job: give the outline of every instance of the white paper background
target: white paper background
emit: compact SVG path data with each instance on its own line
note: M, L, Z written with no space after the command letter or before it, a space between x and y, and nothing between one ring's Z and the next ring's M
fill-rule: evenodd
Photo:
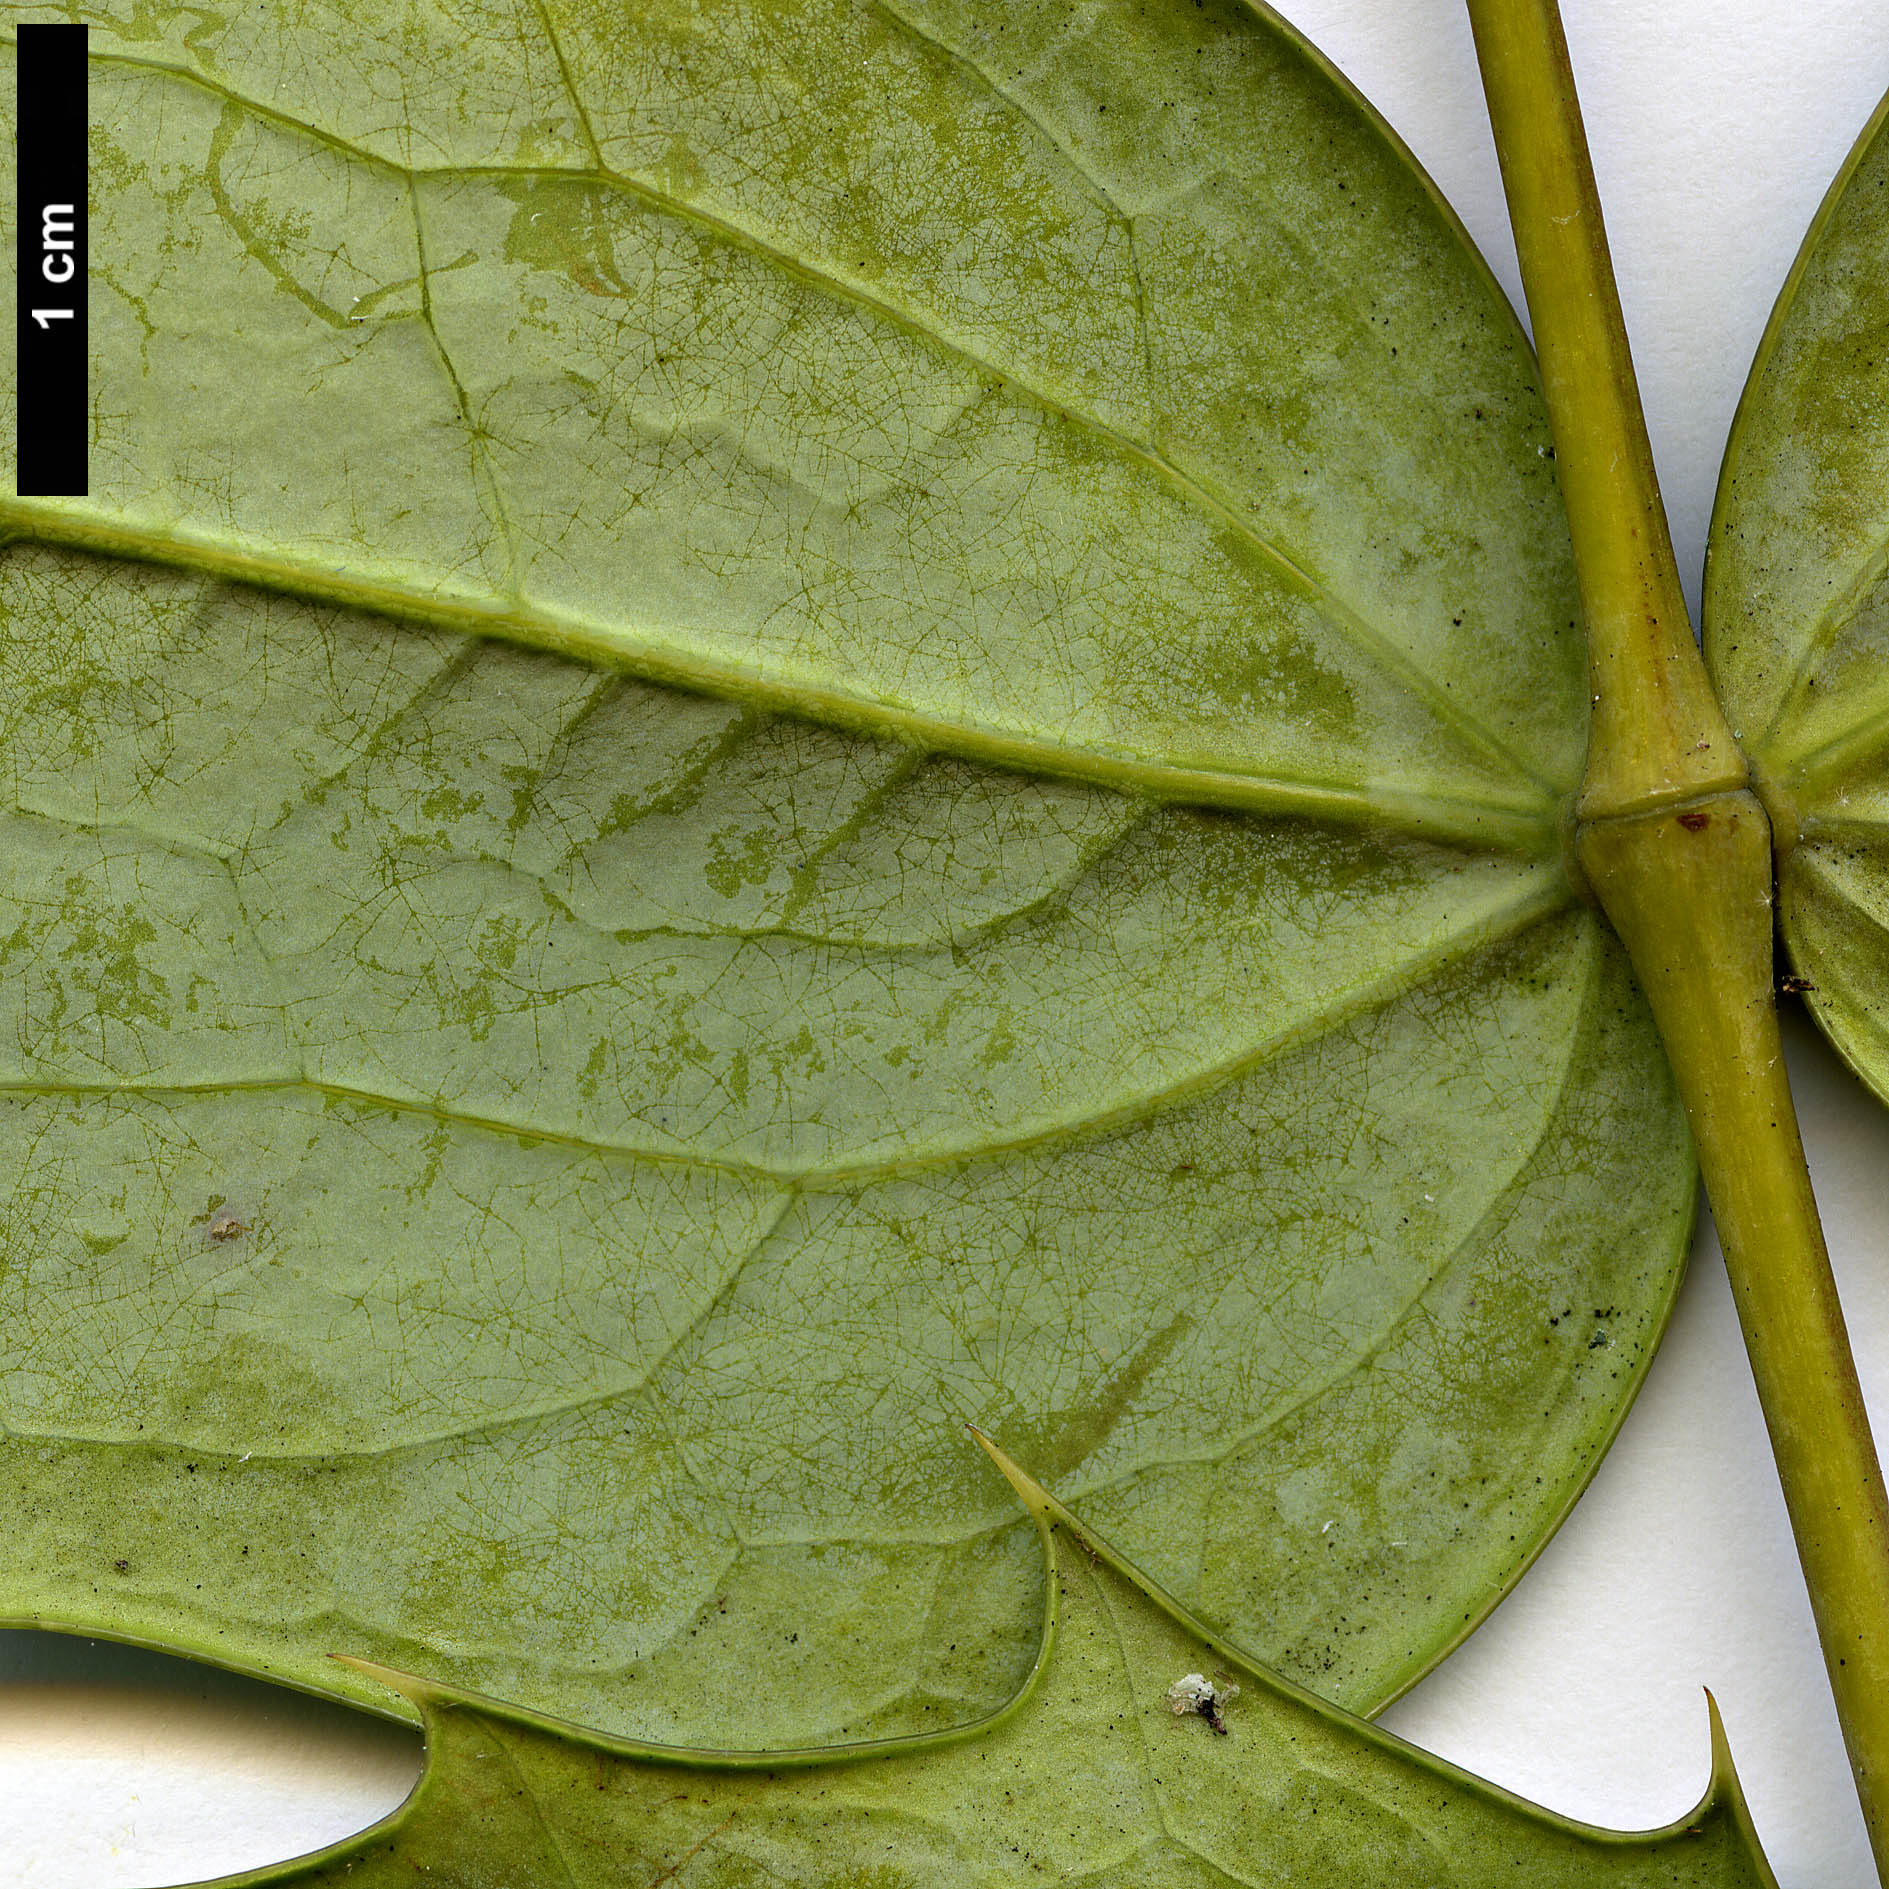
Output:
M1707 1775L1705 1684L1717 1696L1760 1831L1784 1889L1854 1889L1872 1874L1715 1243L1706 1226L1676 1321L1641 1401L1586 1501L1490 1624L1387 1717L1398 1732L1561 1811L1622 1827L1664 1823L1690 1809ZM1703 538L1726 428L1771 302L1827 183L1889 80L1889 8L1855 0L1563 0L1659 466L1694 607ZM0 1882L26 1889L150 1889L282 1859L360 1827L400 1800L418 1769L417 1741L398 1728L153 1655L10 1634L0 1651ZM1290 0L1290 15L1361 85L1429 167L1517 299L1516 269L1459 0ZM1841 1283L1879 1433L1889 1433L1889 1119L1801 1025L1791 1032L1791 1060Z

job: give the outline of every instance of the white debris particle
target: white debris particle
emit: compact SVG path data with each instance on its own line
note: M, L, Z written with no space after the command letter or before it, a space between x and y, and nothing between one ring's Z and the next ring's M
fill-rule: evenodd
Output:
M1197 1715L1205 1719L1214 1732L1224 1735L1226 1730L1222 1717L1224 1707L1241 1691L1237 1685L1216 1686L1201 1673L1189 1673L1168 1688L1166 1699L1169 1708L1176 1716Z

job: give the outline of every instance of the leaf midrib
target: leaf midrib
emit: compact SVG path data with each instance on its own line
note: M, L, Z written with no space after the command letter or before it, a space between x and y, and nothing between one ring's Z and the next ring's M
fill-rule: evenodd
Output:
M1380 784L1365 788L1338 787L1310 778L1184 766L972 726L794 679L757 677L749 669L655 646L629 651L583 620L538 608L532 614L345 577L314 563L303 567L179 535L163 536L39 509L32 501L0 500L0 538L11 522L14 537L179 569L394 619L538 649L684 691L731 700L1010 771L1080 781L1158 802L1385 827L1414 838L1463 843L1535 860L1555 856L1560 846L1557 809L1538 795L1518 795L1509 800Z
M304 1075L196 1084L169 1082L0 1082L0 1095L60 1097L165 1097L305 1093L391 1113L422 1115L445 1126L464 1127L593 1156L675 1166L798 1191L844 1190L1095 1140L1204 1097L1263 1063L1397 999L1478 951L1505 941L1567 909L1575 896L1561 874L1538 868L1528 874L1517 894L1376 977L1343 987L1272 1034L1122 1101L1068 1116L1036 1118L1002 1137L937 1145L919 1153L878 1160L796 1168L594 1138L452 1108L419 1096L386 1094Z

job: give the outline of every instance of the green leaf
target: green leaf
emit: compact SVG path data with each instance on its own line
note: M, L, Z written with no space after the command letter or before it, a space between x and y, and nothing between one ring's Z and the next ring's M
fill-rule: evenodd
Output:
M1781 294L1753 368L1728 447L1711 533L1705 607L1707 653L1727 709L1758 766L1780 841L1779 900L1783 935L1812 1013L1858 1074L1889 1100L1889 663L1889 317L1881 291L1889 266L1889 108L1879 108L1831 188Z
M1665 1829L1631 1837L1558 1819L1411 1747L1259 1668L1210 1632L993 1448L1035 1521L1048 1576L1037 1661L1016 1697L968 1732L814 1752L689 1751L612 1741L449 1688L377 1670L423 1713L428 1764L411 1797L383 1823L314 1857L226 1880L230 1884L373 1889L427 1878L470 1889L540 1883L566 1889L667 1880L686 1869L692 1885L786 1882L926 1886L1092 1878L1148 1885L1289 1880L1295 1884L1430 1881L1520 1889L1549 1885L1773 1886L1712 1708L1713 1779L1696 1811ZM741 1734L745 1700L736 1685L719 1698L723 1732ZM1211 1689L1212 1719L1187 1709L1189 1676Z
M1684 1122L1624 957L1563 877L1557 819L1579 761L1584 695L1565 544L1528 351L1497 291L1404 154L1286 30L1241 8L1100 6L1077 32L1049 15L793 6L419 11L256 6L223 23L93 9L98 373L92 498L6 502L4 727L5 1464L32 1496L0 1552L7 1615L148 1640L385 1704L324 1658L340 1650L623 1736L704 1742L738 1677L745 1739L813 1744L974 1720L1029 1669L1032 1538L962 1457L959 1421L1001 1429L1191 1608L1329 1696L1371 1706L1407 1684L1488 1610L1574 1498L1623 1413L1670 1303L1693 1206Z

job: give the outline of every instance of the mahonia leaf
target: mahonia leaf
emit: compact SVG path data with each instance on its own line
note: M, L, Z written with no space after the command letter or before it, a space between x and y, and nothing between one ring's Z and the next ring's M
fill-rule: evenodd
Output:
M1732 431L1710 538L1705 615L1707 653L1724 702L1758 768L1780 843L1780 922L1799 988L1816 1020L1863 1079L1889 1100L1889 310L1881 290L1889 272L1889 105L1874 114L1819 211L1772 316Z
M1072 1879L1153 1886L1290 1880L1294 1885L1439 1882L1530 1889L1555 1884L1767 1889L1774 1882L1758 1846L1713 1707L1711 1785L1693 1813L1665 1829L1631 1836L1564 1821L1427 1755L1266 1671L1210 1632L992 1446L994 1456L1035 1520L1048 1575L1037 1662L1014 1700L963 1732L810 1752L689 1751L613 1741L425 1680L369 1669L420 1708L427 1733L427 1765L411 1797L383 1823L321 1854L227 1880L259 1889L373 1889L428 1880L466 1889L586 1889L687 1879L692 1885L867 1884L926 1889ZM716 1701L724 1728L737 1739L745 1717L741 1686L731 1683Z
M2 506L0 1129L8 1182L0 1263L0 1463L25 1497L0 1549L5 1617L139 1639L384 1704L331 1648L617 1735L704 1743L738 1680L749 1743L822 1743L973 1721L1029 1669L1033 1537L949 1443L963 1419L1003 1432L1184 1602L1296 1677L1358 1707L1400 1690L1486 1613L1574 1499L1625 1410L1672 1300L1695 1198L1683 1115L1623 954L1564 876L1558 822L1580 760L1586 697L1567 546L1531 358L1503 298L1405 153L1286 28L1241 6L695 5L285 0L217 16L95 5L93 493Z
M1304 1671L1376 1634L1373 1677L1427 1655L1513 1569L1607 1435L1662 1317L1689 1202L1669 1093L1620 953L1542 863L1475 856L1408 839L1150 807L1101 790L996 775L455 635L431 636L174 574L28 550L0 574L11 674L4 1063L11 1162L5 1428L31 1496L3 1554L15 1614L155 1640L326 1685L333 1642L618 1730L696 1723L731 1657L749 1669L747 1722L832 1733L903 1702L922 1725L1003 1695L1030 1649L1013 1634L1034 1569L1001 1504L935 1439L956 1417L1005 1422L1222 1617L1272 1620Z

